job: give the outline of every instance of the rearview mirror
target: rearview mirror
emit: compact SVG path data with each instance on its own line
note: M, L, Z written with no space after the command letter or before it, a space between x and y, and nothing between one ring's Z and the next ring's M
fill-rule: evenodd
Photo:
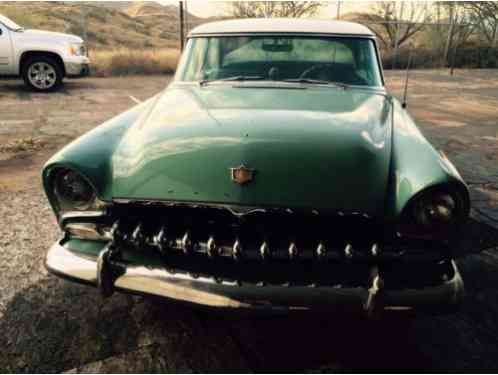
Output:
M262 45L262 49L267 52L290 52L293 50L293 46L291 41L287 39L288 40L282 40L276 39L272 41L267 41L265 40Z

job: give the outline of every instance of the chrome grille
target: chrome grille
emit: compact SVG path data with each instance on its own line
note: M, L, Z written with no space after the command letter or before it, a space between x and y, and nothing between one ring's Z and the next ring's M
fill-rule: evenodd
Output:
M158 203L140 204L129 203L125 204L115 204L109 212L109 220L119 223L119 234L124 244L130 245L138 251L149 251L144 248L154 248L164 255L178 254L189 255L196 254L205 256L210 259L221 257L236 261L247 260L264 262L269 261L365 261L374 262L401 259L415 260L428 255L439 257L442 248L440 243L436 244L430 241L406 241L398 236L389 228L371 218L361 214L331 213L320 213L316 210L300 211L284 209L280 210L256 210L244 215L237 214L228 209L199 206L168 206Z
M244 215L234 214L231 210L199 206L167 206L160 204L148 204L120 203L111 205L107 214L100 219L98 225L105 234L105 238L112 238L116 246L123 250L123 257L130 262L147 257L148 261L155 259L170 270L243 283L291 285L343 285L368 286L372 267L380 267L383 273L391 274L403 269L410 270L416 262L430 262L434 265L449 256L443 246L426 241L408 242L391 234L382 225L363 215L354 215L283 210L252 211ZM405 270L399 275L410 274Z

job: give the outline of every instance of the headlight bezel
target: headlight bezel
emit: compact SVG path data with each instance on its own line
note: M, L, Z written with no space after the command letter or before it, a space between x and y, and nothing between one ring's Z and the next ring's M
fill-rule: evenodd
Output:
M106 203L98 198L97 190L89 178L79 171L73 168L64 166L58 166L51 169L48 173L48 184L46 187L46 191L55 213L58 218L59 218L66 213L71 212L105 211ZM60 187L57 185L62 174L70 173L75 175L92 191L87 201L83 202L71 202L61 194Z
M424 189L411 198L402 211L400 223L398 227L400 235L407 237L430 239L447 239L453 236L465 222L469 215L470 207L470 203L468 195L464 186L455 183L453 184L437 185ZM421 223L420 209L430 202L441 201L441 197L450 197L454 205L452 218L445 222Z

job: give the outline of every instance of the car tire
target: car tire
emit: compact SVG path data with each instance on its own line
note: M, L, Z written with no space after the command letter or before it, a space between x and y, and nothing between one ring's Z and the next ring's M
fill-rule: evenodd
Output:
M38 92L52 92L57 90L61 87L64 75L63 68L57 60L49 56L39 55L41 56L34 56L30 58L23 64L22 71L22 77L26 85L31 89Z

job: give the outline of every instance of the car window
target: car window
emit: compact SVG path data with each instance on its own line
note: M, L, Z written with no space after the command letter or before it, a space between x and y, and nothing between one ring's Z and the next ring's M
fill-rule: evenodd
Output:
M239 43L238 48L225 55L223 61L225 66L239 62L248 61L313 61L325 63L333 61L354 64L352 52L349 48L339 41L330 41L318 39L273 38L255 38L246 43ZM267 46L277 45L276 50L272 50ZM277 48L282 45L281 51Z
M305 78L317 79L354 85L369 86L378 86L382 85L374 44L372 40L364 38L289 36L237 36L203 37L193 38L188 44L187 58L182 60L185 65L179 68L184 73L178 78L185 81L214 80L237 76L257 76L265 79L282 80Z

